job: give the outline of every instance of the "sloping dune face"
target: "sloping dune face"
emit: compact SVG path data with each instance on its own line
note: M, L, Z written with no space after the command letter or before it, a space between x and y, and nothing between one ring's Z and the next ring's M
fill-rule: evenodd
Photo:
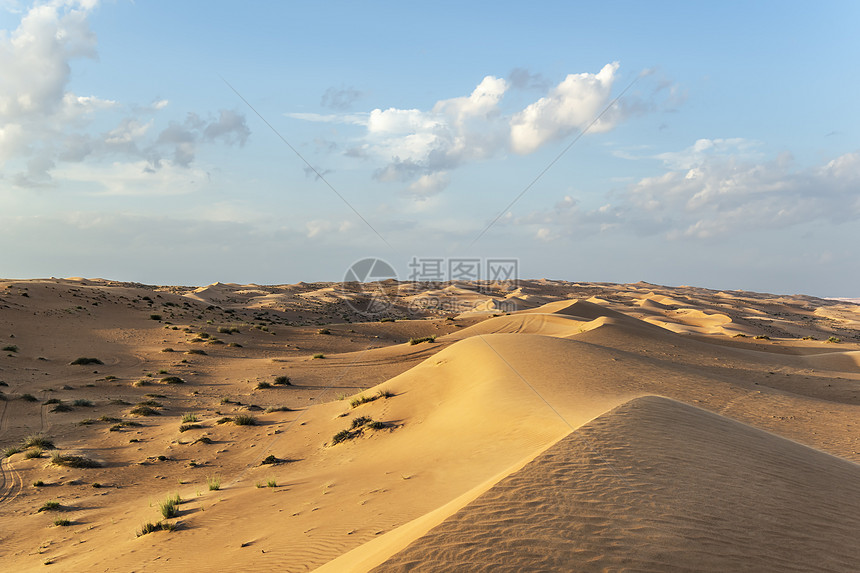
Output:
M661 397L643 397L619 406L566 437L521 470L507 478L373 571L552 571L663 570L730 571L850 571L860 562L860 545L855 542L860 521L860 466L714 414Z

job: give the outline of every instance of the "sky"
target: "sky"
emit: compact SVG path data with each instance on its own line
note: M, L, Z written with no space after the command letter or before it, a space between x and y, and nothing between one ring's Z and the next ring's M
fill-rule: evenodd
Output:
M440 261L447 274L455 261L477 261L485 279L491 260L515 260L517 277L602 282L637 282L832 297L860 297L860 114L857 110L860 3L846 2L510 2L324 2L255 3L79 0L46 2L0 1L0 276L7 278L86 276L156 284L205 285L216 281L267 284L343 280L354 263L371 256L388 262L401 280L421 278L428 261Z

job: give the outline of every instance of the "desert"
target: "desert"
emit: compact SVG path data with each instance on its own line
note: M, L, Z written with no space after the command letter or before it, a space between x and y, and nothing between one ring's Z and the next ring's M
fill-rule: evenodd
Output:
M851 571L860 556L853 538L860 521L860 430L860 306L850 301L687 287L532 280L502 283L386 283L392 305L373 320L351 309L359 293L343 284L156 286L97 279L0 280L2 494L2 569L14 571L167 571L188 569L265 571L736 570ZM457 314L414 305L423 296L464 311Z

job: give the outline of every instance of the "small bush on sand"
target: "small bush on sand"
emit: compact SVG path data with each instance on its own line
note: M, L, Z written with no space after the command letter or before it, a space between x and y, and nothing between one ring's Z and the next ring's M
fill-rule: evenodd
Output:
M179 432L183 432L194 429L200 429L203 427L197 424L182 424L179 428Z
M221 476L208 476L207 479L207 486L210 491L216 491L220 490L221 482Z
M347 430L342 430L333 436L332 441L332 445L336 445L349 439L350 439L356 436Z
M62 505L57 501L47 501L39 508L38 512L49 511L62 511Z
M187 413L189 414L184 414L180 421L183 423L193 423L198 421L198 419L196 415L192 413Z
M204 351L200 349L191 349L186 352L186 354L193 355L202 355L204 356L208 354Z
M328 328L318 329L318 334L325 335L330 335L331 333L329 329Z
M22 442L23 447L27 448L34 447L38 447L44 449L54 449L55 446L52 440L44 436L37 434L26 436Z
M842 340L834 336L832 336L828 338L826 342L829 343L840 343L841 341Z
M161 383L170 384L181 384L185 382L182 378L175 376L167 376L169 377L165 377L160 380Z
M54 525L57 526L67 526L71 525L71 521L67 519L58 519L54 521Z
M271 454L265 458L261 461L261 465L279 464L282 461L276 457L272 454Z
M26 452L25 457L27 459L41 458L44 452L45 451L40 448L36 448Z
M158 314L152 314L148 317L152 320L158 321L162 320L162 315Z
M256 389L268 389L272 388L272 384L268 382L262 381L257 384Z
M27 393L20 395L20 399L27 402L35 402L39 400L36 397L31 394Z
M92 364L101 365L104 363L100 359L94 358L80 357L69 364L74 365L88 365Z
M4 347L3 346L2 350L8 352L14 352L12 353L18 352L19 348L15 345L9 345Z
M273 384L276 385L292 385L290 377L281 375L282 376L279 376L275 377Z
M754 337L754 339L759 340L770 340L769 336L765 335L758 335Z
M92 407L95 405L90 400L82 399L77 399L73 401L72 405L76 407Z
M136 534L137 537L158 531L174 531L177 527L177 523L158 522L156 523L146 522Z
M432 335L432 336L417 338L410 338L409 343L410 345L414 345L425 342L431 342L429 343L435 342L436 335Z
M235 425L246 426L251 426L256 425L257 422L255 418L252 416L244 414L240 414L233 418L233 422Z
M3 456L6 457L11 457L11 456L21 452L24 451L22 447L17 446L13 446L7 448L3 450Z
M99 463L83 456L73 455L63 455L56 452L52 457L51 463L55 465L76 468L94 468L101 467Z
M151 407L144 405L138 405L130 410L130 414L141 416L151 416L160 415L160 413L156 410Z
M178 494L174 494L174 495L161 502L159 505L159 510L164 518L175 518L178 514L178 507L181 502L181 499Z
M313 355L313 359L324 359L325 357L325 355L321 353L319 353Z

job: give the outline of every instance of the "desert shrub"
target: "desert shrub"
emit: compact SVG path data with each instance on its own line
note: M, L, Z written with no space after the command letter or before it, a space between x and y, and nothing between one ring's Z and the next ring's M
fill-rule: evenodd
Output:
M152 320L158 321L162 320L162 315L158 314L152 314L148 317Z
M37 480L32 483L33 487L42 487L45 485L43 480Z
M180 495L176 494L159 503L159 510L164 518L175 518L178 514L178 507L181 502Z
M812 336L805 336L801 339L806 340L816 340L816 338Z
M11 352L15 353L19 350L18 346L14 345L9 345L2 348L3 351Z
M100 467L99 463L83 456L73 455L63 455L56 452L52 457L51 463L55 465L76 468L93 468Z
M379 398L379 395L375 396L369 396L361 395L353 399L352 399L350 403L352 408L355 408L365 403L372 402Z
M69 364L74 365L88 365L92 364L101 365L104 363L100 359L96 358L79 357Z
M49 511L62 511L62 505L57 501L47 501L39 508L38 512Z
M318 334L325 335L330 335L331 333L329 329L328 328L318 329Z
M759 340L770 340L769 336L765 335L758 335L754 337L754 339Z
M282 461L272 454L271 454L265 458L261 461L261 465L263 465L276 464L281 462Z
M173 348L171 348L167 347L169 348L165 348L160 352L169 353L175 352Z
M325 357L325 355L321 353L319 353L313 355L313 359L324 359Z
M256 389L267 389L272 388L272 384L268 382L262 381L257 384Z
M193 355L202 355L204 356L208 354L204 351L200 349L191 349L186 352L186 354Z
M335 445L354 437L352 433L347 430L342 430L333 436L332 441L332 445Z
M55 407L51 409L51 412L68 412L73 410L73 408L69 405L61 402L55 405Z
M236 425L245 426L249 426L256 425L257 422L256 419L252 416L244 414L241 414L234 417L232 421Z
M292 385L290 377L282 375L275 377L273 384L278 385Z
M275 479L273 478L269 478L267 481L267 487L272 488L273 488L277 487L277 483Z
M44 452L41 448L36 448L26 452L25 457L27 459L41 458Z
M4 457L10 457L13 455L21 452L24 451L22 447L16 446L12 446L3 450L3 453Z
M146 522L136 534L137 537L158 531L174 531L177 527L177 523L159 522L156 523Z
M293 411L288 407L284 406L280 406L276 407L275 406L271 406L271 407L266 408L265 413L282 412L286 412Z
M233 342L231 342L227 345L230 347L237 348L243 348L243 346L241 344Z
M210 335L208 333L204 332L201 332L196 336L202 339L206 339L210 338Z
M220 490L221 482L221 476L208 476L207 479L207 486L210 491L216 491Z
M19 397L19 398L24 401L31 402L35 402L39 400L31 394L27 393L23 394Z
M386 428L387 426L388 425L383 422L379 421L371 421L371 422L367 424L367 427L374 430L378 430Z
M149 416L160 415L160 413L156 410L151 407L144 405L138 405L130 410L130 414L141 416Z
M175 376L167 376L169 377L165 377L160 380L161 383L172 384L181 384L185 382L182 378Z
M23 447L27 448L34 447L38 447L44 449L54 449L55 445L51 439L38 434L33 434L26 437L22 442Z
M78 407L92 407L95 405L90 400L82 399L77 399L73 401L72 405Z
M58 519L54 521L54 525L57 526L67 526L71 525L71 524L70 520L66 519Z
M390 391L386 389L382 389L377 393L377 397L382 398L386 398L386 399L394 396L394 394Z
M738 333L732 336L735 338L742 337L744 337L745 339L746 336L747 335L742 333Z
M358 428L372 421L371 417L362 416L356 418L352 420L351 428L354 429Z
M220 425L223 424L228 423L233 421L233 418L229 417L223 417L217 420L216 419L216 424Z
M826 342L829 343L840 343L841 341L842 340L834 336L832 336L828 338Z
M52 405L61 403L61 400L54 398L49 399L44 402L43 401L43 405Z
M432 336L416 338L410 338L409 343L411 345L415 345L424 342L435 342L436 335L432 335Z
M199 429L203 427L197 424L181 424L179 428L179 432L183 432L194 429Z
M195 414L191 413L187 413L182 416L181 421L183 423L190 423L197 422L198 420L197 416Z
M383 318L379 320L380 323L391 322L396 322L395 319L391 318Z

